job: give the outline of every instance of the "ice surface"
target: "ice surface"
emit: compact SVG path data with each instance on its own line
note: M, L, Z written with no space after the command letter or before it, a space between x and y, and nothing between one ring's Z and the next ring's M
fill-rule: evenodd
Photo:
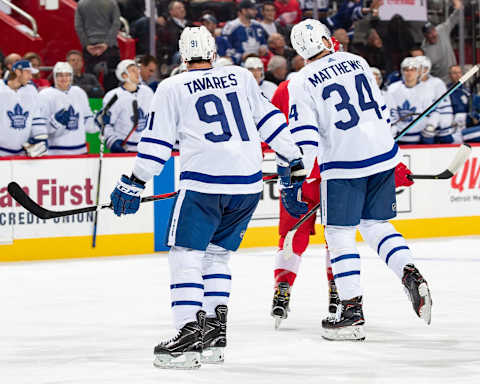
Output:
M322 339L320 324L327 307L327 288L324 269L324 250L321 246L311 247L305 255L292 296L291 313L279 331L274 331L273 320L269 314L272 295L272 269L274 249L241 251L232 258L233 286L230 307L226 363L222 366L204 366L196 371L172 371L153 368L153 346L164 337L172 336L167 259L164 254L142 256L34 263L0 264L0 384L79 383L83 384L218 383L224 384L275 383L402 383L480 383L480 237L411 241L411 247L417 257L417 265L430 284L433 300L432 326L427 326L415 315L397 278L372 251L361 244L367 340L363 342L329 342Z

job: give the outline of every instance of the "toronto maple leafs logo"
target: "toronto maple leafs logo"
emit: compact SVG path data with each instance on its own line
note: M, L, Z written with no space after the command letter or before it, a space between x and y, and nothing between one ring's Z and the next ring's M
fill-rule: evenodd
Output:
M405 102L397 107L398 117L404 122L409 122L413 121L415 113L416 113L416 108L415 106L411 106L408 100L405 100Z
M23 110L21 106L17 103L14 107L13 111L7 111L7 114L9 118L11 123L11 127L14 129L19 129L17 130L25 129L27 124L27 120L29 116L29 112L27 111L23 112Z
M136 130L137 132L141 132L145 129L147 125L147 121L149 116L147 112L146 114L139 106L138 111L138 121ZM134 116L131 117L132 122L134 122Z
M305 27L307 28L305 29L312 30L313 30L313 26L311 24L307 24Z
M67 130L76 130L78 129L79 117L79 113L76 113L73 107L71 105L67 110L69 114L69 119L68 123L66 127Z

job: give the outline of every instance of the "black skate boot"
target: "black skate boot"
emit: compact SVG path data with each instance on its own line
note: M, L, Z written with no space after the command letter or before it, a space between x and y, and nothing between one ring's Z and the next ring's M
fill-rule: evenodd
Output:
M201 353L203 349L203 329L205 321L205 311L198 311L196 316L198 320L186 324L181 328L176 336L168 341L162 342L154 348L154 354L155 358L153 364L157 367L162 368L185 369L193 369L201 367Z
M337 307L337 311L335 316L329 316L322 321L323 337L328 340L365 340L365 334L363 328L365 322L364 319L362 307L362 297L358 296L349 300L340 301Z
M226 326L228 309L226 305L218 305L215 309L216 317L212 318L206 318L204 330L203 344L202 363L219 364L224 363L224 349L226 346Z
M290 293L290 285L286 282L280 282L277 287L275 291L272 306L271 315L275 320L275 329L278 329L282 320L287 318L289 309Z
M431 322L431 315L432 301L428 285L426 281L413 264L407 264L404 268L404 272L402 282L405 288L406 292L410 299L415 313L429 325Z
M337 310L337 306L338 306L340 302L336 285L334 280L331 280L328 282L329 286L329 303L328 312L333 315L335 315Z

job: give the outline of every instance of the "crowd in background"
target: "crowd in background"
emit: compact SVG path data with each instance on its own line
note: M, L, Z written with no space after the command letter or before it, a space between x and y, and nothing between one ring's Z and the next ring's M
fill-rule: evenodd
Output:
M178 41L184 27L204 25L215 38L217 49L217 60L213 65L242 65L253 73L266 97L271 99L277 86L303 67L305 62L290 46L290 33L292 26L305 18L312 17L313 0L287 0L265 1L260 0L220 1L200 0L180 1L156 0L153 12L155 19L155 55L149 54L150 18L149 0L79 0L75 17L75 28L83 50L72 50L64 57L72 71L72 83L82 89L89 98L100 98L125 83L118 74L120 55L117 40L121 15L127 20L136 43L136 62L139 72L138 86L149 87L154 91L161 80L185 70L178 51ZM452 0L450 17L435 27L430 21L422 25L420 33L398 14L388 22L381 22L378 17L381 0L347 0L335 3L328 0L316 0L320 19L330 30L340 50L351 52L363 56L374 69L380 87L388 94L388 87L403 79L405 58L416 56L425 57L429 60L428 76L440 78L446 87L458 80L463 71L457 64L450 35L459 20L459 10L463 7L462 0ZM451 99L452 114L462 113L468 115L462 129L479 124L480 100L463 86L457 100ZM22 56L12 53L5 57L0 56L0 74L7 81L15 63L26 59L35 70L42 66L42 58L34 51ZM56 84L53 73L46 74L36 70L31 79L38 91ZM417 83L421 83L421 61L419 61ZM458 119L453 115L450 126L454 127Z

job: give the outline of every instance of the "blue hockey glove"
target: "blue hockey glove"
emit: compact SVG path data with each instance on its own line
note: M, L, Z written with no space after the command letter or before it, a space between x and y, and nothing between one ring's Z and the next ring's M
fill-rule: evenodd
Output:
M301 159L297 159L290 162L286 167L279 165L277 167L277 171L279 176L281 200L285 208L290 215L297 218L308 212L308 205L302 201L301 187L306 177L306 172L303 163Z
M111 145L110 150L113 153L125 153L126 151L122 146L122 140L117 140Z
M108 112L102 116L102 109L95 114L95 116L94 120L96 125L101 129L103 128L103 126L110 124L111 113Z
M117 216L121 216L123 214L133 214L137 212L139 208L140 200L140 196L142 192L145 188L145 186L140 184L133 181L125 175L123 175L111 195L111 204L113 208L114 212Z

